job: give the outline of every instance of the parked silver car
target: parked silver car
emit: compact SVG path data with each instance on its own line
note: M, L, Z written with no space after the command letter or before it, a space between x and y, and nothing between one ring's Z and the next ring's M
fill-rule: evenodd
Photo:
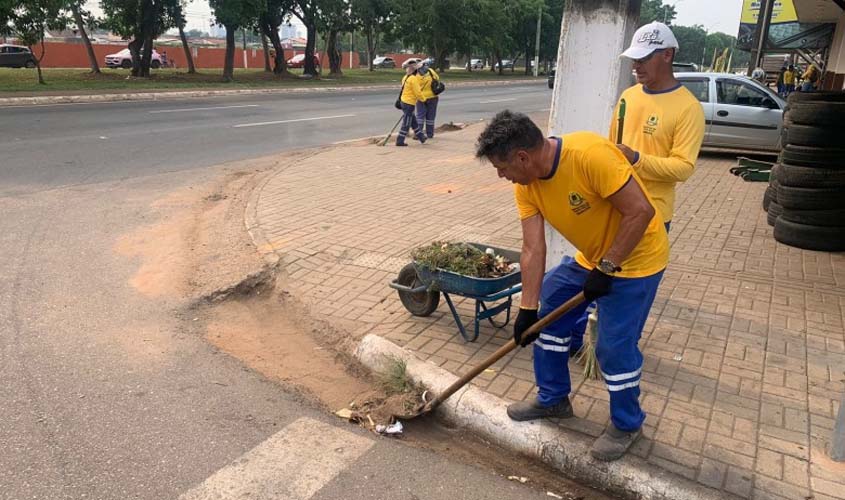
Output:
M772 91L747 77L725 73L676 73L676 78L697 97L703 106L706 122L704 146L736 149L778 151L781 145L782 118L786 102Z

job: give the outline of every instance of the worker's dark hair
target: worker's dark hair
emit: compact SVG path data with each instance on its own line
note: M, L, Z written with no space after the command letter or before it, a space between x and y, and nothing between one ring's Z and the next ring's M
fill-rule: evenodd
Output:
M527 150L532 150L542 145L544 138L543 133L529 117L521 113L504 110L497 114L478 137L476 145L476 158L488 158L507 159L515 151L520 149Z

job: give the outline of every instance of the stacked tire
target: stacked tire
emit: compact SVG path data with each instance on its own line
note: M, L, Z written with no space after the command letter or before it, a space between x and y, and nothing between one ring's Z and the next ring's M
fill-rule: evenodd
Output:
M823 251L845 251L845 92L791 93L784 119L784 146L770 177L770 184L764 197L764 206L768 213L767 220L774 228L774 237L779 242L799 248Z

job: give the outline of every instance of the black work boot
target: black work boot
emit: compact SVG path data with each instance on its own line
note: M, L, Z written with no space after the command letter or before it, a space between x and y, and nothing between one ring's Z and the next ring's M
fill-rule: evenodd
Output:
M641 429L629 432L619 430L612 423L599 438L594 443L591 449L591 455L595 458L602 461L612 461L621 458L642 433Z
M570 418L574 416L573 410L568 398L564 399L555 405L547 407L542 407L536 399L532 401L525 401L512 404L508 406L507 413L510 418L515 421L526 421L544 418Z

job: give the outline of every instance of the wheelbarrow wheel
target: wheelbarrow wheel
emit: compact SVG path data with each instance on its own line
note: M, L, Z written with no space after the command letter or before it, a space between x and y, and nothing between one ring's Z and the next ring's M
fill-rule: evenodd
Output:
M398 293L401 301L407 310L416 316L426 317L430 315L437 309L440 298L440 293L435 291L428 291L413 293L399 290ZM418 276L414 264L410 263L403 267L398 276L397 283L412 288L419 287L422 283Z

